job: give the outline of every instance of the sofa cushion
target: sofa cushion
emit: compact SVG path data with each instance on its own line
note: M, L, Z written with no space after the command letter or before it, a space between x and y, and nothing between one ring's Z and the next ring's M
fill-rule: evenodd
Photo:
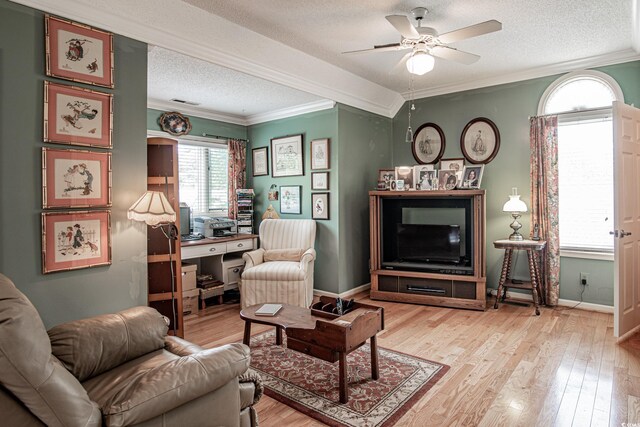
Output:
M77 379L73 377L51 353L51 348L45 328L36 310L30 302L14 285L8 278L0 274L0 383L27 406L32 413L48 426L99 426L101 422L101 414L96 404L90 400L86 392Z
M243 280L256 280L279 281L289 281L304 280L306 271L302 269L299 262L281 261L276 262L267 262L245 270L242 276Z
M286 261L299 262L305 250L299 249L273 249L271 250L266 250L264 253L264 262L277 261Z
M88 379L142 355L160 349L164 347L164 338L168 329L162 315L154 309L149 307L134 307L115 314L110 314L69 322L56 326L48 331L53 354L63 362L66 368L81 381Z

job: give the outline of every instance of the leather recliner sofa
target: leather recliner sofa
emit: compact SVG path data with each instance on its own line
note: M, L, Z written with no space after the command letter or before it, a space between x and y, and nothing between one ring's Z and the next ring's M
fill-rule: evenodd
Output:
M257 426L257 416L253 406L262 395L262 386L258 375L249 369L249 348L241 344L231 344L212 349L204 349L179 338L167 335L167 325L163 316L150 307L135 307L116 314L103 315L58 325L47 332L35 308L7 277L0 275L0 424L4 426L150 426Z

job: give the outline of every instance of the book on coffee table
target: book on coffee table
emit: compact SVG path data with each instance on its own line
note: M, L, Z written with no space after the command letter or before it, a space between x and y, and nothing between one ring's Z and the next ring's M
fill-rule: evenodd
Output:
M255 315L260 316L275 316L278 311L282 308L282 304L263 304L257 311L256 309Z

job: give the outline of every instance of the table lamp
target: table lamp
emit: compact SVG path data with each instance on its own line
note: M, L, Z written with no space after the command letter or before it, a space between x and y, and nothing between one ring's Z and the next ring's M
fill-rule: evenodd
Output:
M178 235L178 231L175 224L176 218L176 213L163 192L155 191L146 191L128 210L127 215L128 219L143 222L155 229L160 228L165 237L168 239L169 247L169 260L171 275L171 287L172 301L175 299L175 286L174 269L173 265L171 240L176 240ZM174 335L176 335L176 321L175 304L172 302L173 326Z
M510 212L514 220L509 226L515 231L509 236L509 240L514 241L523 241L523 236L519 233L519 229L523 226L518 220L523 212L527 212L527 207L525 203L520 199L520 195L517 194L517 188L513 187L511 196L509 194L509 200L504 204L503 208L503 212Z

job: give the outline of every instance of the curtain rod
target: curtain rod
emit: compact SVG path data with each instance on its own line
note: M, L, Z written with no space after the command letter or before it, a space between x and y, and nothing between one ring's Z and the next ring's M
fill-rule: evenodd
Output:
M566 111L558 113L545 114L543 115L529 116L529 120L530 119L534 117L542 117L559 116L571 114L587 113L592 112L598 112L612 109L612 107L596 107L598 108L593 108L577 110Z
M234 138L223 136L216 135L207 133L202 133L201 136L206 137L210 137L218 139L223 139L227 140L232 139L241 141L245 142L249 142L249 140L241 138Z

